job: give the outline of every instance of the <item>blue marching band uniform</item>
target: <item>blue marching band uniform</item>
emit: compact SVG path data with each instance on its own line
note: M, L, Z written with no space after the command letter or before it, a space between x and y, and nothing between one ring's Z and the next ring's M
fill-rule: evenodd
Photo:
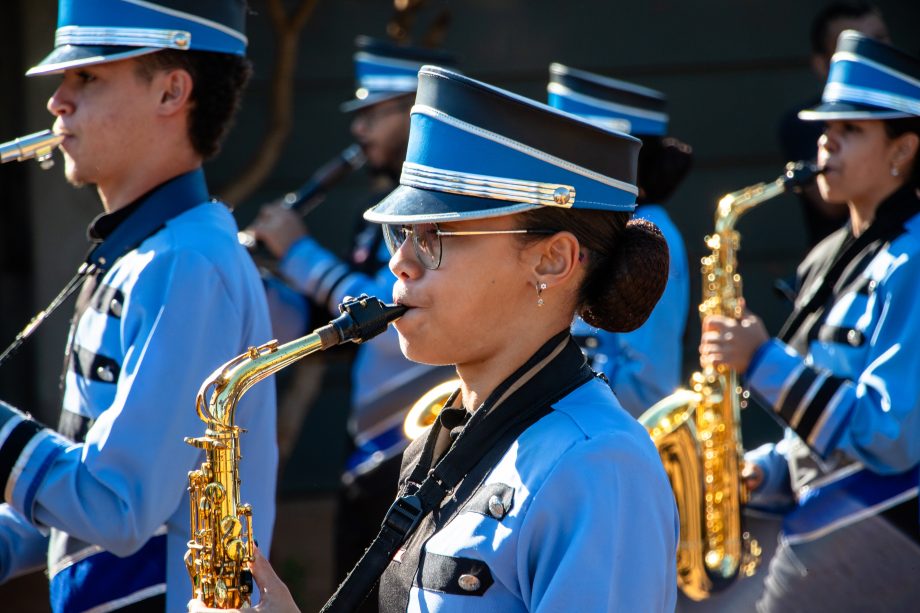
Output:
M920 393L916 373L920 371L920 345L917 341L920 317L912 299L917 295L920 272L920 198L910 183L880 204L873 223L857 240L849 223L817 245L798 268L798 294L794 310L780 336L759 348L746 374L746 384L787 427L784 442L748 453L764 469L765 484L755 495L753 504L786 510L782 538L789 544L806 543L906 504L915 509L901 526L909 535L917 532L916 504L920 458ZM803 120L887 119L920 116L920 62L850 30L840 37L820 107L799 113Z
M670 260L669 277L665 291L648 320L637 330L626 333L611 333L591 327L578 317L573 325L573 332L592 361L592 367L606 376L622 405L636 417L677 388L681 380L682 348L689 306L689 275L686 251L682 236L661 202L651 202L641 198L634 216L653 222L662 231L669 248ZM660 139L667 135L668 121L665 96L655 90L555 63L550 66L550 81L548 85L548 102L552 107L578 115L595 124L646 139ZM640 190L642 186L642 163L657 165L657 159L640 157Z
M536 408L540 417L528 427L510 427L506 443L476 450L481 460L431 514L425 516L384 572L380 586L381 611L452 611L673 610L675 600L677 519L675 505L656 451L644 429L622 409L609 387L588 368L584 357L567 330L553 337L472 414L448 401L437 430L412 442L404 455L400 491L411 493L436 464L432 453L458 432L458 450L466 434L489 428L490 417L503 410L514 416ZM533 210L546 205L609 211L633 211L638 189L628 159L639 142L628 136L607 131L546 106L435 66L421 69L419 89L411 114L410 143L398 188L364 215L371 222L394 225L472 220ZM599 159L583 151L607 151ZM581 157L572 150L584 147ZM548 395L558 399L546 405Z
M88 229L94 245L85 265L92 270L84 282L67 345L61 416L57 431L40 425L28 415L0 402L0 474L6 495L0 509L0 578L5 579L47 565L53 609L57 612L112 610L147 606L169 611L183 611L193 591L184 560L190 530L187 472L201 465L202 454L182 439L201 434L204 426L195 412L195 397L202 383L218 365L271 337L266 298L253 260L237 242L237 226L227 206L209 197L203 172L198 169L168 181L126 207L98 217ZM61 0L55 50L28 74L53 74L71 68L121 59L168 48L242 55L246 49L242 5L213 5L211 12L189 13L170 6L108 0ZM248 430L243 443L246 459L240 468L241 497L258 509L253 535L265 549L270 548L274 518L277 457L275 391L270 384L254 389L238 406L238 425Z
M527 140L549 126L617 156L638 144L634 137L664 139L669 128L664 96L654 90L557 64L550 66L549 107L424 62L432 59L367 40L355 57L358 92L342 109L348 113L419 89L412 112L409 146L398 188L364 215L373 224L408 224L487 218L550 205L634 212L662 229L671 254L667 289L645 326L623 335L597 331L578 319L571 330L552 339L501 388L516 390L499 402L525 410L552 390L567 390L479 464L439 511L427 517L389 565L380 583L382 611L451 611L672 610L675 605L677 520L673 497L653 443L633 418L678 386L689 301L688 268L683 239L659 201L635 205L642 186L619 160L597 168L572 162L550 137ZM201 462L200 452L182 441L203 428L193 408L198 387L217 365L272 336L266 292L251 260L237 242L235 221L225 206L210 199L200 169L166 182L125 208L96 218L90 228L93 245L67 346L61 418L57 429L46 428L22 412L0 401L0 474L5 494L0 510L0 581L47 564L54 611L114 610L156 597L167 611L182 610L192 592L183 558L189 536L187 472ZM917 500L920 457L920 350L915 338L920 319L913 302L920 259L920 197L906 187L885 201L861 243L847 226L820 243L799 267L797 306L782 334L757 350L744 382L787 427L785 440L747 453L766 475L751 504L783 511L785 543L806 543ZM118 0L61 0L54 52L28 74L46 74L168 49L245 54L243 3ZM407 387L446 379L443 372L404 359L393 329L359 348L349 428L357 449L345 470L351 480L405 451L399 486L404 489L422 468L426 440L408 441L401 432ZM920 117L920 62L854 33L843 33L819 108L801 113L804 120ZM325 322L345 296L366 293L388 300L394 283L382 234L372 225L358 233L353 259L346 262L308 236L295 243L278 265L284 279L325 313L311 322L307 310L273 309L294 319L274 326L305 329ZM238 409L237 424L246 430L241 497L256 509L255 536L267 554L273 526L277 461L274 386L265 383L249 392ZM469 416L449 403L438 422L447 430L462 428ZM585 369L582 349L609 386ZM286 298L268 287L270 300Z

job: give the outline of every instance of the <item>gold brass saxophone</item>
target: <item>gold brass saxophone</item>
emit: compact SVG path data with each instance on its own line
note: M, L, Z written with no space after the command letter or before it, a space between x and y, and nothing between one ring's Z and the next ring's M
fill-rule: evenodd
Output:
M236 407L245 392L261 380L312 353L349 341L361 343L379 334L406 311L406 307L386 305L376 298L362 296L339 305L341 316L310 334L280 346L274 341L252 348L221 366L203 383L196 400L196 411L207 427L204 437L185 438L186 442L205 451L206 459L199 469L189 472L190 516L191 538L185 558L195 597L214 608L239 608L250 603L252 591L252 578L249 566L253 558L252 511L250 504L241 504L239 470L241 428L235 424Z
M750 576L756 571L760 557L760 545L743 530L741 511L748 495L740 476L742 448L740 425L743 392L733 369L708 367L690 377L690 389L681 389L654 405L640 417L656 445L675 494L680 520L680 540L677 553L677 578L679 588L692 600L702 600L731 584L739 576ZM701 317L716 315L740 318L742 314L742 279L737 270L737 255L741 238L735 227L741 215L757 205L811 180L818 173L811 164L789 163L784 175L771 182L757 184L726 195L719 201L715 216L715 232L704 239L710 254L702 258L702 302L699 307Z
M52 156L54 150L64 139L64 135L54 134L49 129L31 134L0 144L0 164L12 161L24 161L34 158L38 161L42 169L50 169L54 163Z

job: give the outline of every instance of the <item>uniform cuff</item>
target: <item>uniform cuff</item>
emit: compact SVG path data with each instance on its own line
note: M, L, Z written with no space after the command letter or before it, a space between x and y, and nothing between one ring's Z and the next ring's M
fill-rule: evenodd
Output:
M837 433L846 420L851 397L854 390L852 382L809 364L792 349L777 339L772 339L756 353L757 361L753 369L749 369L747 380L749 387L773 409L774 413L817 453L823 457L833 448Z
M332 290L341 279L350 273L350 267L333 254L321 246L312 237L305 237L294 243L280 263L279 269L282 275L300 291L317 303L325 305Z
M4 501L22 513L29 521L33 521L33 508L38 487L52 465L55 458L69 446L70 442L51 430L46 428L26 414L0 401L0 481L4 488Z

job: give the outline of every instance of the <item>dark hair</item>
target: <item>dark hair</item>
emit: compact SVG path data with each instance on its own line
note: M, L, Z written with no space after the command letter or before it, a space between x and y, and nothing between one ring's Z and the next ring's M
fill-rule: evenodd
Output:
M920 137L920 117L914 116L910 117L884 120L883 123L887 136L892 139L897 138L906 133L911 132ZM920 188L920 150L914 155L913 165L907 183L914 186L916 188Z
M578 294L576 311L589 325L613 332L626 332L636 329L646 321L663 292L668 279L669 253L667 244L660 230L651 222L641 219L630 219L629 213L614 213L596 210L580 210L546 207L520 214L522 229L551 229L571 232L587 252L586 273ZM536 235L521 235L521 240L540 240Z
M859 1L838 1L827 5L813 18L810 31L810 41L813 54L827 55L834 50L826 47L826 40L831 23L838 19L857 19L873 13L881 18L882 14L879 8L871 2Z
M692 165L692 148L674 137L642 136L643 145L639 152L637 182L643 193L639 197L638 204L652 203L664 204L686 175Z
M241 94L252 73L251 62L245 57L223 53L166 49L137 57L139 75L149 81L156 71L182 69L189 73L193 82L193 89L190 97L191 105L189 116L189 139L194 149L205 159L211 158L218 153L222 141L232 124L233 119L240 105Z

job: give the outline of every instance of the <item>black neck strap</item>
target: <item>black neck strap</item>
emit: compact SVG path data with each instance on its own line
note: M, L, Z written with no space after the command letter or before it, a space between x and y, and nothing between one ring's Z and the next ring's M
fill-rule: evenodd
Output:
M173 178L142 197L131 215L118 225L103 241L92 248L76 273L53 300L29 322L0 356L0 365L17 350L54 311L69 298L90 274L103 274L121 257L138 246L147 238L164 226L166 222L184 212L208 200L208 193L203 171L200 168Z
M523 366L501 384L475 412L445 453L437 458L437 451L444 446L444 437L450 437L439 419L428 432L419 460L411 472L403 491L386 514L378 535L356 565L323 608L320 613L350 613L360 606L399 549L413 533L425 517L453 492L464 478L486 453L502 443L507 450L521 432L547 414L553 404L592 378L594 374L587 365L583 354L566 330L553 337Z
M904 187L893 194L879 206L874 222L858 237L852 240L845 240L826 268L811 297L792 312L777 337L788 344L792 340L809 317L824 306L838 282L856 257L870 244L878 242L880 247L889 242L904 232L906 222L920 211L920 201L912 187Z

